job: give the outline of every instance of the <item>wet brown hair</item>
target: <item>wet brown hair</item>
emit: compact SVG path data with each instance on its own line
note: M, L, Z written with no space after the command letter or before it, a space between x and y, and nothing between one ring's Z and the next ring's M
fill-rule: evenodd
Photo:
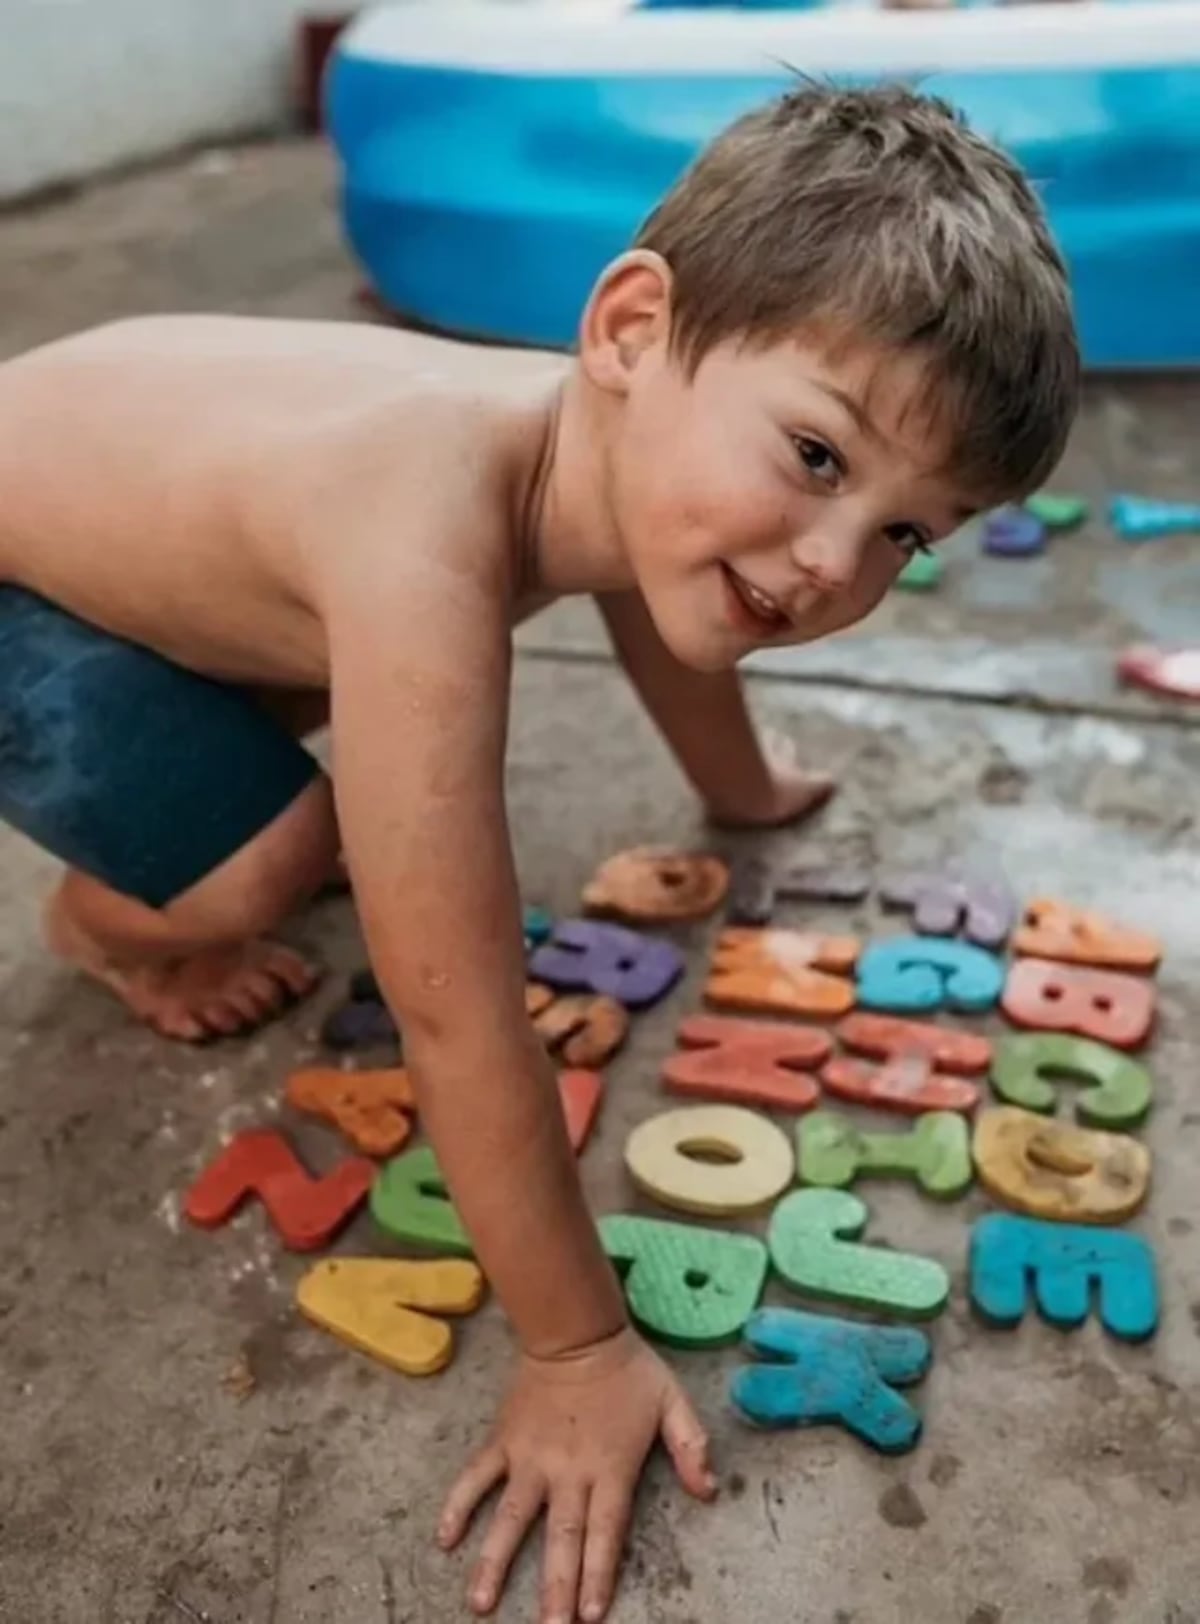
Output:
M1078 404L1080 360L1065 269L1028 180L1006 155L968 128L947 103L903 86L850 89L805 81L770 104L739 119L701 153L641 228L636 245L660 253L673 272L672 345L689 372L721 341L772 342L812 331L918 355L927 363L930 389L924 405L949 432L952 471L988 501L1023 495L1043 482L1060 458Z

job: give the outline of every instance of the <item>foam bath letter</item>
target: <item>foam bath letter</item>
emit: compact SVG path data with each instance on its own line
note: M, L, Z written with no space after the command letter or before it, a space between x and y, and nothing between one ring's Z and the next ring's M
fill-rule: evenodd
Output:
M598 1227L605 1250L621 1271L630 1313L647 1334L684 1347L705 1347L735 1339L759 1302L768 1269L767 1249L758 1237L630 1215L612 1215L601 1218Z
M975 1073L986 1070L991 1058L991 1043L977 1034L881 1015L854 1013L840 1022L836 1032L844 1047L884 1061L876 1070L843 1056L829 1061L822 1074L822 1083L832 1093L858 1104L913 1113L937 1110L972 1112L979 1100L979 1089L975 1084L933 1069L941 1066L946 1072Z
M354 1348L403 1373L416 1376L432 1375L451 1362L454 1339L449 1325L429 1313L464 1314L472 1312L482 1299L483 1277L477 1265L463 1260L416 1261L374 1258L337 1258L320 1261L301 1278L296 1291L297 1305L310 1320Z
M592 1130L603 1097L603 1078L598 1072L585 1069L573 1069L558 1073L557 1082L569 1139L573 1150L578 1154L582 1151Z
M1018 1026L1063 1031L1125 1049L1136 1049L1146 1041L1152 1027L1156 1005L1154 987L1145 980L1105 971L1076 968L1042 959L1026 958L1012 963L1003 995L1003 1012Z
M1152 1085L1148 1070L1125 1054L1101 1043L1061 1033L1043 1033L1009 1036L1000 1043L992 1073L992 1089L1006 1102L1034 1111L1054 1113L1056 1101L1055 1081L1065 1080L1085 1085L1077 1106L1077 1116L1090 1126L1127 1129L1143 1121L1151 1105Z
M320 1038L324 1046L341 1052L382 1047L396 1048L400 1043L400 1035L389 1010L382 1000L367 998L353 998L331 1010L322 1024Z
M729 867L715 856L673 852L663 848L647 846L626 850L605 861L583 890L582 902L589 913L600 913L639 922L664 922L700 919L712 913L723 900L729 885Z
M997 1213L978 1220L972 1229L970 1247L970 1291L974 1308L992 1324L1009 1328L1020 1323L1026 1311L1030 1284L1040 1313L1057 1327L1068 1330L1084 1323L1090 1312L1093 1287L1099 1290L1099 1318L1109 1334L1127 1341L1142 1341L1157 1330L1159 1307L1154 1254L1143 1238L1128 1231L1074 1227Z
M836 972L851 972L858 956L859 941L851 937L825 937L792 931L729 928L718 936L704 998L713 1006L742 1011L786 1015L829 1016L843 1014L854 1006L854 984Z
M983 1112L975 1128L974 1156L981 1182L999 1200L1021 1212L1056 1221L1110 1223L1127 1218L1143 1204L1149 1186L1151 1158L1145 1146L1129 1136L1083 1129L1012 1107L1000 1107Z
M896 876L880 887L881 897L886 906L912 910L918 933L938 936L954 936L961 930L967 940L985 948L1000 949L1007 940L1016 918L1016 902L1008 888L1001 883L951 871L943 873L919 873Z
M752 1423L771 1428L838 1423L873 1447L885 1453L901 1453L913 1447L922 1429L919 1413L894 1389L921 1380L931 1365L930 1343L924 1333L912 1328L880 1327L785 1309L764 1308L754 1314L745 1328L746 1345L759 1358L776 1361L742 1368L732 1378L730 1396L736 1408Z
M379 1157L394 1155L404 1144L412 1131L409 1114L417 1108L407 1072L400 1067L351 1073L332 1068L311 1068L296 1072L288 1079L285 1098L294 1108L332 1122L362 1153Z
M562 991L586 991L611 997L630 1008L643 1008L659 1000L683 973L684 957L672 943L638 934L615 925L592 920L567 920L556 923L550 940L537 949L529 962L530 977Z
M194 1183L183 1208L189 1221L202 1227L218 1227L230 1218L248 1195L258 1195L286 1247L303 1252L321 1247L347 1222L365 1198L377 1171L373 1162L361 1157L346 1158L320 1179L308 1173L284 1137L273 1128L240 1132Z
M807 1068L821 1065L831 1053L832 1043L826 1034L812 1029L700 1014L686 1019L679 1028L678 1039L682 1051L669 1058L662 1070L667 1089L690 1096L779 1110L798 1111L810 1108L819 1097L818 1083Z
M530 983L526 988L526 1007L535 1028L547 1047L571 1067L600 1068L624 1044L631 1020L625 1007L611 997L577 994L555 997L549 989Z
M863 1173L914 1177L924 1191L940 1198L960 1196L972 1182L972 1168L969 1130L962 1116L952 1112L933 1112L920 1115L910 1131L902 1133L864 1133L848 1118L831 1111L817 1111L803 1121L798 1130L798 1169L802 1183L830 1187L845 1187Z
M1000 995L1005 980L1001 960L980 948L963 942L911 936L882 940L868 947L860 960L858 974L858 1001L866 1008L900 1012L936 1010L942 1007L977 1012L992 1008Z
M1152 971L1162 957L1161 942L1148 934L1119 924L1096 912L1090 912L1053 899L1037 899L1026 906L1022 925L1014 940L1015 951L1023 955L1120 970Z
M854 1242L866 1226L869 1209L854 1194L838 1190L804 1189L786 1196L774 1210L769 1224L768 1243L774 1268L794 1287L807 1296L889 1312L903 1317L924 1318L936 1316L945 1306L951 1285L945 1269L933 1260Z
M431 1146L420 1146L393 1159L379 1173L371 1190L370 1205L372 1216L381 1229L394 1240L425 1245L461 1256L472 1256L473 1248L447 1192L445 1181Z
M522 928L524 945L527 952L538 946L549 937L553 928L553 919L549 913L537 906L526 906L523 910Z
M710 1105L665 1112L642 1123L629 1135L625 1152L626 1167L638 1188L665 1206L686 1212L729 1216L755 1211L769 1204L794 1180L794 1154L785 1133L761 1114L732 1106ZM694 1153L705 1153L722 1158L717 1161L699 1161Z
M736 924L761 926L770 921L777 900L849 903L859 901L866 896L870 888L870 874L864 869L817 864L796 863L776 869L763 858L749 858L735 870L727 917Z

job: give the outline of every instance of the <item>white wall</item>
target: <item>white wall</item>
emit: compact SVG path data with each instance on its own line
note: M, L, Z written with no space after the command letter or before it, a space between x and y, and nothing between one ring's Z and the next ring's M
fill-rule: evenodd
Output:
M350 9L307 0L0 0L0 199L8 199L188 143L277 126L287 118L292 104L294 21L306 11Z

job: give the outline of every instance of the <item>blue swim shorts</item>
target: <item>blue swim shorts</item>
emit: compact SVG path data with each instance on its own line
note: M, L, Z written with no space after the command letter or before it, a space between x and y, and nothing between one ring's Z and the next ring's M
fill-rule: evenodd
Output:
M0 584L0 816L58 859L155 908L161 908L217 868L283 812L321 771L316 761L250 693L186 670L148 650L110 635L22 588Z

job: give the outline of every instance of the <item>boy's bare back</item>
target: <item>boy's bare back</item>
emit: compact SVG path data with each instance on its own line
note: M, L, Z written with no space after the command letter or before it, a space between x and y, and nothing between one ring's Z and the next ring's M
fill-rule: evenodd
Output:
M396 636L403 634L405 584L448 568L476 574L520 594L520 540L513 527L531 471L536 467L563 363L551 355L486 350L364 325L181 316L123 322L57 343L0 367L0 577L35 590L87 620L211 676L256 686L322 689L330 680L326 615L338 573L379 568L379 590L393 586ZM365 555L374 548L391 555L372 564Z

